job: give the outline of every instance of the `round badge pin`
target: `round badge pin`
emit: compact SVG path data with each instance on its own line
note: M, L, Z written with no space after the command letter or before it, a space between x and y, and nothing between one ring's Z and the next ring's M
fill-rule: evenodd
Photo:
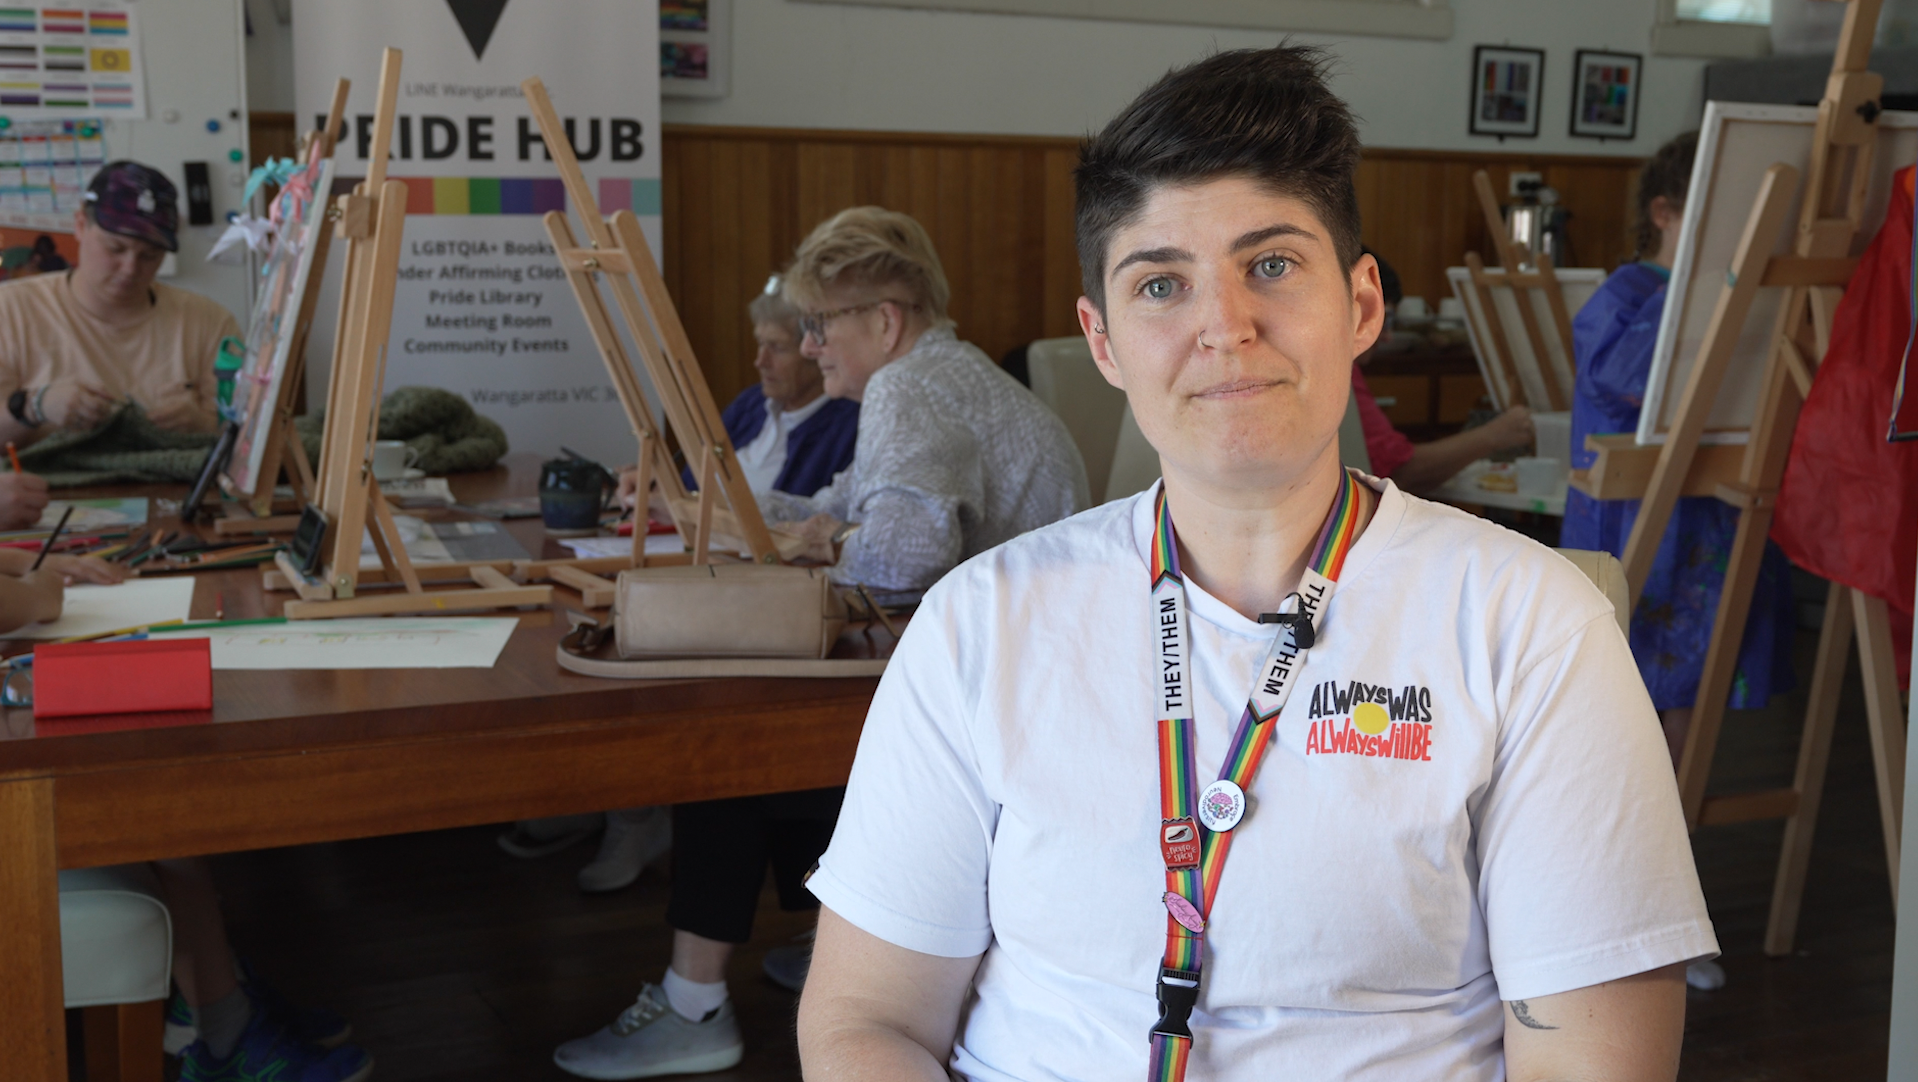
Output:
M1198 808L1198 817L1206 828L1214 832L1232 831L1240 822L1246 812L1247 798L1240 786L1230 780L1220 779L1207 786L1201 793Z

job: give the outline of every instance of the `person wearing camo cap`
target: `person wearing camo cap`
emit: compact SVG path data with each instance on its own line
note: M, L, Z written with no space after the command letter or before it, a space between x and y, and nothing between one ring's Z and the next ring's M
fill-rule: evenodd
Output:
M155 281L166 254L178 251L179 208L176 187L156 169L131 161L115 161L101 168L91 181L73 226L80 253L75 267L0 284L0 393L8 407L0 413L0 440L24 447L58 430L88 430L104 422L123 402L137 402L159 428L178 431L213 431L217 421L213 366L221 339L242 333L232 314L215 300ZM0 473L0 530L32 525L48 501L45 480L26 473Z

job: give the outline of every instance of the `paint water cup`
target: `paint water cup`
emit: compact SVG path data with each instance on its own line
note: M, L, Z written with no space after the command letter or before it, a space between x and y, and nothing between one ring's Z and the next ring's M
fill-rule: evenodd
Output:
M546 461L542 466L538 491L543 522L548 532L560 536L590 535L598 532L599 518L609 493L617 488L617 479L600 464L587 459L570 457Z
M1529 497L1549 497L1555 495L1565 479L1565 465L1558 458L1520 457L1515 462L1518 495Z

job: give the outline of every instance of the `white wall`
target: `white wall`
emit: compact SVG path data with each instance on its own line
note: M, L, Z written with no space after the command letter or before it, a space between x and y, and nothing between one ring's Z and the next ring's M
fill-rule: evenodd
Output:
M281 24L275 14L276 4L271 0L242 0L253 33L247 37L247 90L250 109L265 112L291 112L294 108L292 39L290 24Z
M1280 34L1212 28L900 9L778 0L735 0L731 96L716 100L666 99L662 117L668 122L726 125L1079 136L1100 125L1164 70L1221 49L1268 45ZM1456 29L1450 41L1297 35L1295 39L1329 46L1339 59L1336 85L1362 119L1365 143L1375 146L1644 156L1700 118L1703 61L1649 56L1649 38L1657 0L1452 0ZM1545 92L1539 138L1506 140L1468 134L1467 117L1472 49L1476 44L1506 44L1545 49ZM1571 138L1568 133L1573 53L1579 48L1607 48L1647 55L1637 139L1629 143ZM255 109L291 108L290 42L267 0L250 0L255 34L249 41L249 86Z
M1098 127L1165 69L1222 49L1270 45L1282 36L1273 32L886 8L774 0L735 0L732 94L719 100L667 99L663 115L669 123L1073 135ZM1702 113L1702 61L1649 56L1655 0L1453 0L1456 32L1446 41L1299 34L1295 40L1328 46L1339 58L1336 87L1362 119L1365 143L1385 147L1647 155L1667 138L1696 124ZM1545 49L1545 92L1539 138L1507 140L1467 134L1472 48L1478 44L1505 44ZM1646 84L1636 140L1627 144L1568 136L1573 53L1583 47L1646 53Z

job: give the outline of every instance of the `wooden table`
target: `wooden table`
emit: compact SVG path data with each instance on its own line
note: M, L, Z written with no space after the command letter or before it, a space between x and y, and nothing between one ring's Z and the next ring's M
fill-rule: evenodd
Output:
M39 721L20 708L0 717L0 1077L67 1082L56 870L453 827L521 818L829 786L845 782L876 679L610 682L559 670L553 655L577 596L557 586L553 608L518 614L519 625L493 669L215 672L213 711ZM264 594L258 569L206 573L195 585L192 617L209 619L220 596L228 619L275 615L288 595ZM533 493L538 461L518 455L505 467L452 479L462 501ZM534 556L565 556L533 519L508 523ZM183 486L88 491L86 495L183 495Z

